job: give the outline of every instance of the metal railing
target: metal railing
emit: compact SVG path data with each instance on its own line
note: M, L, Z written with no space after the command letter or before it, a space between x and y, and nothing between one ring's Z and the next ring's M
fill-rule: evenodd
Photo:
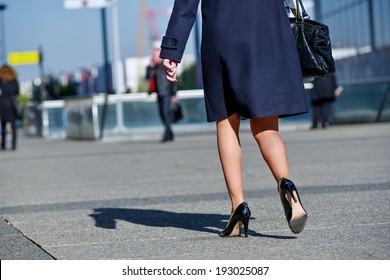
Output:
M77 98L72 98L60 101L45 101L39 106L34 105L27 108L26 120L24 125L26 134L32 136L42 136L45 138L57 138L98 139L100 132L100 124L104 102L104 95L96 95L96 96ZM156 102L156 95L149 95L145 93L138 93L134 94L124 94L108 95L107 111L104 128L104 136L127 135L153 131L158 131L162 129L161 123ZM179 91L177 95L183 111L184 118L179 123L175 124L176 129L183 130L191 128L200 128L205 126L209 126L206 119L203 92L202 90L193 90L189 91Z
M59 101L45 101L40 107L34 106L29 106L24 126L27 135L35 136L39 135L45 138L57 138L96 139L100 136L100 124L104 100L104 96L100 95L84 98L77 98ZM334 104L332 123L336 124L390 121L390 78L379 78L370 80L344 81L339 83L345 88ZM104 128L104 136L132 135L163 131L156 103L156 96L143 93L135 94L127 94L109 95L108 100L106 118ZM175 125L175 131L199 131L213 127L214 123L207 123L203 94L202 90L178 91L178 98L183 110L184 119ZM282 124L293 123L310 123L311 115L311 109L308 114L280 120ZM306 84L307 97L310 104L311 84Z

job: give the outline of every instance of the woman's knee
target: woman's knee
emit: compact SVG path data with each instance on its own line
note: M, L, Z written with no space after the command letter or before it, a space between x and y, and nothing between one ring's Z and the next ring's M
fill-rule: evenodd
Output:
M238 132L240 124L240 120L238 116L238 114L234 114L222 120L217 120L216 123L218 129L232 129L237 132Z
M274 116L270 117L267 117L251 119L250 121L250 125L252 134L254 137L260 133L266 131L279 131L279 120L278 116Z

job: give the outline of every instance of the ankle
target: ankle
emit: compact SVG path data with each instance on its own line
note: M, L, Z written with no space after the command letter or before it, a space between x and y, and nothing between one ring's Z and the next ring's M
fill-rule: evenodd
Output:
M232 202L232 210L231 214L232 213L236 210L238 206L244 202L243 198L242 200L240 200Z
M279 193L280 191L281 185L283 181L286 182L286 181L291 182L292 182L289 178L289 176L282 176L284 177L280 177L277 181L277 188Z

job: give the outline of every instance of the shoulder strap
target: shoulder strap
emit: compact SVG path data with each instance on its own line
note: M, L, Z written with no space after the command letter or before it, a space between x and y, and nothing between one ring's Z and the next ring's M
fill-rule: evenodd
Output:
M296 6L297 12L296 17L302 18L306 18L306 17L310 18L306 11L304 6L301 0L296 0Z

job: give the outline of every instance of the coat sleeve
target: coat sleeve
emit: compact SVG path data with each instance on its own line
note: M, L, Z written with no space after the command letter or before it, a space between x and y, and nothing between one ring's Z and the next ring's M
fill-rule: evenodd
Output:
M197 15L198 7L200 0L175 0L173 9L168 25L165 35L162 40L160 57L165 59L169 59L173 60L177 62L181 62L182 57L184 53L185 48L188 38Z

